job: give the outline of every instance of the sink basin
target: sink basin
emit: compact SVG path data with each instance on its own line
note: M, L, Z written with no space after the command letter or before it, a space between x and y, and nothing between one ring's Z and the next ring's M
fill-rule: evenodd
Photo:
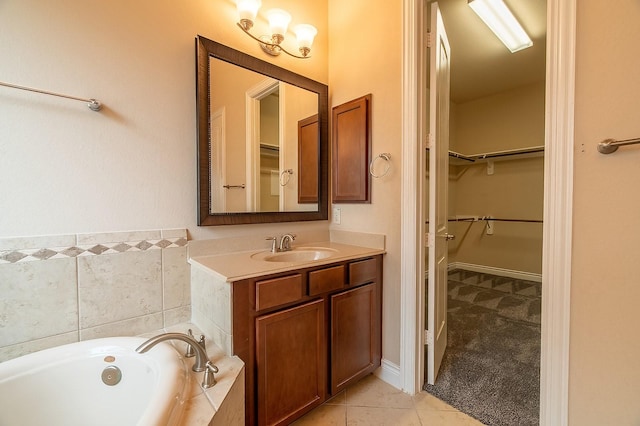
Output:
M305 262L324 259L332 256L338 251L334 249L321 247L301 247L299 248L295 248L289 251L276 253L266 252L262 252L252 255L252 258L259 260L271 262Z

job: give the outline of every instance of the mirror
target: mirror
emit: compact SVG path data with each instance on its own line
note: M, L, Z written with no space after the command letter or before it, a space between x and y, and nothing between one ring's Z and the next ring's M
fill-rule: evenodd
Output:
M328 87L320 83L205 38L197 36L197 88L198 184L198 225L218 225L320 220L328 219Z

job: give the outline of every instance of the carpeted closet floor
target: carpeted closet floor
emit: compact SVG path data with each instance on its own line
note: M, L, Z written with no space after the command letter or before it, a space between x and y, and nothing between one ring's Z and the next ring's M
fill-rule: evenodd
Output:
M541 283L461 270L451 270L448 279L448 344L435 386L425 385L424 390L488 425L537 425L539 421L539 394Z

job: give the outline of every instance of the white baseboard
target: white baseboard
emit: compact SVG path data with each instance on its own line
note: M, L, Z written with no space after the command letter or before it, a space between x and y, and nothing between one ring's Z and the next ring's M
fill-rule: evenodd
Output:
M398 389L402 389L402 383L399 364L397 365L387 360L382 359L381 363L381 367L377 369L374 373L376 376L385 382L397 388Z
M449 270L456 269L461 269L475 272L486 273L501 276L537 282L542 282L542 274L533 273L486 266L482 265L478 265L459 262L454 262L447 265Z

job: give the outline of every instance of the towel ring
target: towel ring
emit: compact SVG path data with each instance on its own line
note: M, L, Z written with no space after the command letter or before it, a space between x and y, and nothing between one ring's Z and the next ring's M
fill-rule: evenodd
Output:
M373 178L379 178L383 177L389 173L391 166L390 160L391 154L389 153L381 153L376 156L371 162L369 166L369 172ZM385 160L386 164L384 171L380 174L376 175L373 170L373 166L378 158Z
M280 185L284 187L285 186L289 183L290 178L293 173L293 169L286 169L281 172L279 180Z

